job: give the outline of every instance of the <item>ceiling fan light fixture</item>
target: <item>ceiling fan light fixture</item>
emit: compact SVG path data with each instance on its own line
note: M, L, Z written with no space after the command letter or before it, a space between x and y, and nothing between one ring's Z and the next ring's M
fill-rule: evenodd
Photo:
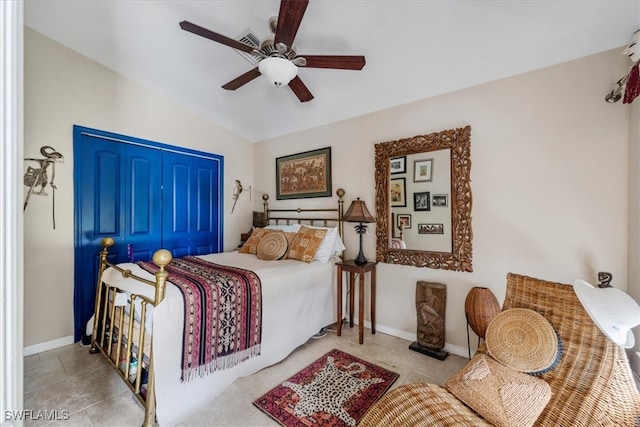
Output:
M187 21L179 22L180 28L195 35L229 47L238 51L253 64L257 66L221 86L226 90L236 90L262 75L274 86L288 86L301 103L310 101L315 98L298 75L298 67L352 70L361 70L365 64L365 56L343 55L297 55L294 41L306 9L310 0L281 0L278 17L270 19L270 27L273 34L263 39L258 43L259 38L249 31L239 36L237 40Z
M286 86L291 80L297 76L298 69L297 66L287 59L278 57L269 57L262 60L258 63L258 68L261 74L266 77L269 82L277 87Z

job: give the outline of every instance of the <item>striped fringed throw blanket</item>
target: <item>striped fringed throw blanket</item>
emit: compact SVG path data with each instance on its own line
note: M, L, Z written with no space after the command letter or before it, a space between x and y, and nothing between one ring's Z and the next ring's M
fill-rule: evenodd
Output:
M174 259L164 269L169 273L168 280L179 288L183 295L185 306L185 318L183 334L182 369L182 381L188 381L196 376L202 376L215 371L229 368L260 354L262 305L261 283L259 278L254 272L239 268L220 265L190 256ZM139 266L154 275L160 268L150 262L138 262Z

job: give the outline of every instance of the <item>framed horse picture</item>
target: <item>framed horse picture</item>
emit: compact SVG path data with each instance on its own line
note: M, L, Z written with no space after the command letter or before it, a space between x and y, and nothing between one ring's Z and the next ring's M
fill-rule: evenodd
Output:
M276 158L276 198L279 200L318 197L332 197L331 164L331 147L319 149L282 157Z

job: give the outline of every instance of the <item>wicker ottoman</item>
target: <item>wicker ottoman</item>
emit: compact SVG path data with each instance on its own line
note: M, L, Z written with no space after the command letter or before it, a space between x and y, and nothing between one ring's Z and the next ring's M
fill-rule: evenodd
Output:
M474 427L492 426L466 406L445 388L435 384L415 383L401 386L391 391L384 396L367 412L359 425L364 426L428 426L443 427L447 426Z

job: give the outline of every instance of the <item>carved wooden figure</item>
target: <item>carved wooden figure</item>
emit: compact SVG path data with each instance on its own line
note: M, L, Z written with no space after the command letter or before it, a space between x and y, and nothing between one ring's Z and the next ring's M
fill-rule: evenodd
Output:
M416 301L417 333L417 342L413 343L409 348L442 360L447 357L448 353L441 350L445 344L445 319L446 297L446 285L439 283L435 283L423 281L418 281L416 285Z

